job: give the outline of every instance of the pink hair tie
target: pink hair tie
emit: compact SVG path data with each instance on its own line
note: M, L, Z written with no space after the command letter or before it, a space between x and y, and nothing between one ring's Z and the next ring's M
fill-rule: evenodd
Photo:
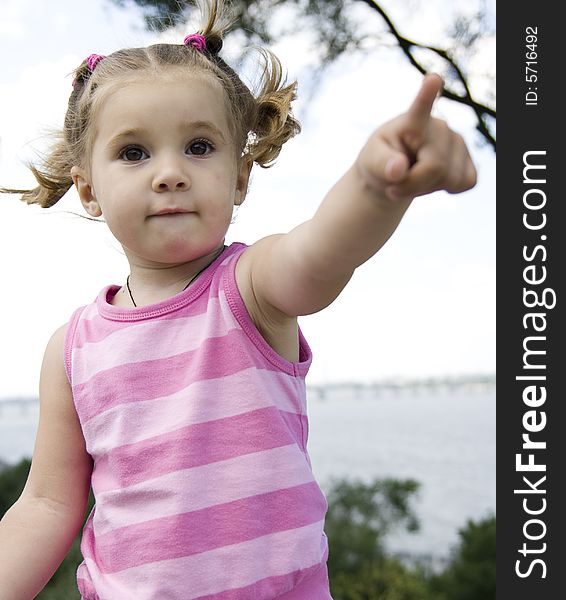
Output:
M206 41L205 37L201 34L196 33L188 35L184 38L184 45L192 45L198 51L203 53L206 49Z
M87 67L91 74L92 74L98 63L106 57L105 55L91 54L85 60L87 64ZM77 80L75 79L72 83L73 88L76 86Z
M92 74L92 72L93 72L99 62L105 58L107 57L103 55L93 54L92 54L88 56L86 60L88 68Z

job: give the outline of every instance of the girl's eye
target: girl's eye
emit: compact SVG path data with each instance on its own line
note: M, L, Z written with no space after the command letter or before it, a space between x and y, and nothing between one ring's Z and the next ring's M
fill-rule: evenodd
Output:
M206 140L202 139L203 140L196 140L191 143L188 147L188 151L193 155L199 156L203 156L208 154L214 149L211 143Z
M120 153L120 157L124 160L133 162L143 160L144 157L147 157L147 155L142 149L138 147L133 146L125 149Z

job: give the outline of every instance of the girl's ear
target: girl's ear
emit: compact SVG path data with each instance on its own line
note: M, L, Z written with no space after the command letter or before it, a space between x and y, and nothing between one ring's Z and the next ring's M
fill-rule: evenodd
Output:
M244 202L248 189L250 175L253 164L253 160L249 155L245 155L241 158L238 176L236 184L234 204L238 206Z
M86 172L81 168L77 166L73 166L71 170L71 174L74 184L76 187L82 204L88 214L94 217L98 217L102 215L102 211L94 193L94 190Z

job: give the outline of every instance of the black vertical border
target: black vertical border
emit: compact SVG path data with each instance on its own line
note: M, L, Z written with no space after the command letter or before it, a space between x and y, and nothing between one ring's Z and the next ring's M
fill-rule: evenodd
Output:
M566 260L566 225L564 204L566 200L566 166L564 144L566 121L563 116L566 96L566 69L565 60L566 22L558 16L559 3L539 0L535 2L516 1L498 5L497 52L498 74L497 229L497 556L497 598L503 600L553 600L566 597L564 556L566 499L566 425L565 412L566 344L564 276ZM525 413L533 409L523 402L523 390L529 385L544 386L547 394L544 404L537 408L537 423L546 415L546 424L540 432L531 433L531 439L546 442L546 449L526 450L522 449ZM554 290L557 302L555 308L526 308L523 297L524 289L537 290L541 298L545 288ZM526 82L527 68L527 27L537 28L536 68L537 82ZM537 172L546 174L545 184L523 183L524 155L530 151L546 151L528 160L546 165L546 170L530 170L532 180ZM530 349L545 350L529 362L544 365L543 369L523 369L525 337L535 335L546 338L530 342ZM525 208L523 196L528 189L540 189L546 196L546 204L536 211ZM521 452L525 464L531 452L535 463L547 466L544 472L517 472L515 455ZM534 332L530 318L525 329L523 321L526 314L534 311L545 314L536 323L546 325L544 331ZM544 214L547 220L544 229L530 231L523 223L524 213L529 213L533 223ZM538 285L526 284L524 268L537 264L529 276L541 277L546 266L546 279ZM529 489L522 478L524 474L541 493L520 494L513 490ZM544 375L547 380L529 381L516 379L529 374ZM537 93L536 106L526 104L528 91ZM526 198L542 201L542 194L532 191ZM531 511L546 509L538 515L525 513L524 500ZM532 257L536 245L544 246L546 253L541 249ZM530 571L528 576L520 578L516 568L524 574ZM548 291L546 304L551 304L551 295ZM532 537L543 536L537 540L527 538L525 532ZM521 553L525 543L528 552ZM536 481L546 476L539 486ZM524 259L523 252L533 259Z

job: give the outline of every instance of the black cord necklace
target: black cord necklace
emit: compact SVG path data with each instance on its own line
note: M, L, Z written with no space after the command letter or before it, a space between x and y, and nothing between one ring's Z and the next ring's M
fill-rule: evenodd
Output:
M220 256L226 247L227 246L223 246L222 250L213 260L200 270L193 276L191 278L182 291L185 291L194 280L215 261L217 257ZM129 283L130 275L128 275L127 278L126 283L129 294L134 307L138 307L133 297Z

